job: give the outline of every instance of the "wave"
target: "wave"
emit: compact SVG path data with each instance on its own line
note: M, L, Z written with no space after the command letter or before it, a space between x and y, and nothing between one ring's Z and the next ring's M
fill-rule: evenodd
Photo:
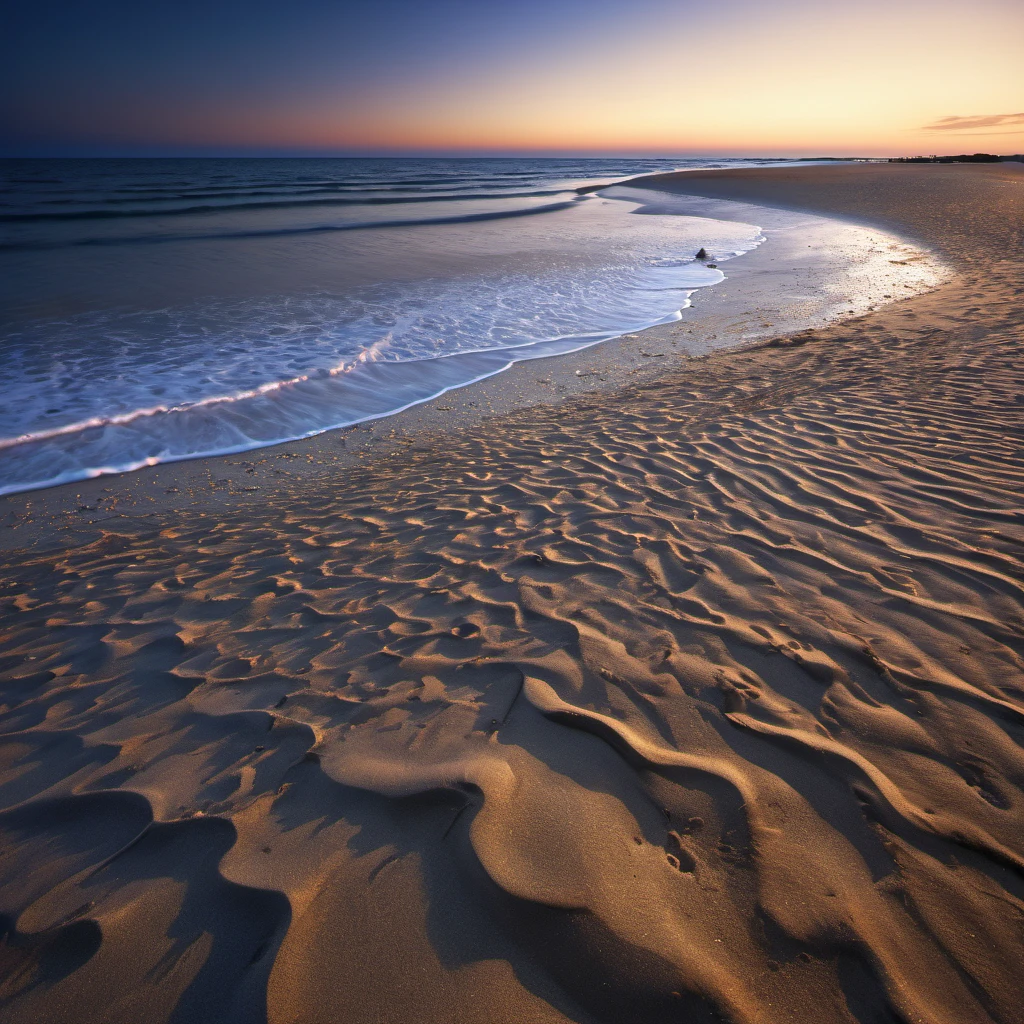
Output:
M601 343L626 332L681 319L679 309L666 317L617 331L544 340L513 346L456 353L446 356L394 362L357 359L326 374L310 374L230 395L217 396L178 407L155 407L46 430L0 442L0 449L5 449L5 482L0 484L0 495L29 491L170 462L235 454L310 437L332 430L390 416L505 371L516 362L566 354ZM689 290L678 309L689 306ZM339 419L338 412L342 407L348 411Z
M723 275L692 260L702 245L722 260L763 242L753 224L667 216L633 217L635 199L580 196L568 185L595 175L545 165L526 182L474 174L399 174L374 180L332 179L333 194L314 197L304 189L325 187L318 175L284 177L268 202L187 203L192 212L246 211L236 218L187 221L176 210L168 224L140 220L158 204L137 196L120 229L107 211L45 205L65 190L39 191L21 212L48 217L10 227L0 248L17 271L4 293L13 313L2 329L6 380L0 383L1 493L18 492L164 462L245 451L388 415L499 372L515 362L568 352L678 317L694 288L717 283ZM144 178L93 175L89 164L77 190L82 207L145 185L145 196L275 188L269 175L222 181L203 168L194 190L156 172ZM256 239L233 247L228 261L219 247L189 242ZM139 250L129 246L178 241L183 247ZM61 253L27 260L20 253L44 249ZM436 183L451 191L410 194ZM416 202L450 202L450 206L418 208ZM601 168L616 178L632 168Z
M366 181L333 181L280 183L271 181L250 183L247 187L209 184L191 187L181 184L159 188L134 189L122 187L106 193L96 202L123 203L148 199L160 201L248 196L318 193L332 194L341 192L365 194L403 192L437 193L438 188L459 188L468 195L473 195L470 189L510 187L532 179L526 175L496 176L486 178L447 178L397 180L386 184ZM82 201L80 189L66 193L73 198L59 200L63 202ZM506 195L526 194L508 191Z
M534 207L431 218L412 218L277 228L258 229L230 232L159 234L87 238L56 241L40 240L0 243L0 251L31 251L83 246L113 246L170 242L216 240L298 235L358 230L469 223L482 221L508 219L548 213L569 208L579 202L581 197L575 197L561 202Z
M410 197L362 195L354 198L278 199L273 201L194 205L186 207L167 209L150 208L125 210L96 209L68 211L41 211L10 213L0 213L0 223L40 223L50 221L71 221L195 215L241 211L299 208L309 206L351 206L404 204L448 201L540 198L566 193L565 188L519 192L491 192L427 193Z
M28 433L12 438L0 438L0 450L79 433L99 427L128 425L140 419L161 415L182 413L259 397L316 379L337 376L354 371L361 365L376 361L385 347L380 341L359 353L357 357L328 370L304 374L285 380L271 381L255 387L223 395L218 395L173 405L158 405L107 416L94 416L86 420ZM402 360L404 364L434 360ZM474 352L461 354L478 354Z

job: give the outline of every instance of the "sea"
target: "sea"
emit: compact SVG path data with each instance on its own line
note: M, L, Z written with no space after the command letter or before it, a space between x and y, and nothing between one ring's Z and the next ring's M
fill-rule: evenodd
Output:
M0 494L23 491L176 460L245 451L394 413L527 360L565 353L679 317L694 291L723 281L721 265L765 241L757 225L647 210L635 199L576 191L582 187L687 167L752 166L766 161L623 159L210 159L0 160Z

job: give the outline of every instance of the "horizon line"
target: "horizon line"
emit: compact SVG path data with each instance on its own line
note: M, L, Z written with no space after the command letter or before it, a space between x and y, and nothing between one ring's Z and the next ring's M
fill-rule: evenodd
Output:
M683 160L778 161L794 162L807 161L883 160L890 158L879 154L793 156L770 154L672 153L645 151L605 151L583 150L575 151L527 150L413 150L347 151L309 150L277 151L241 150L182 150L173 151L117 150L90 152L47 150L0 153L0 160L35 159L278 159L526 159Z

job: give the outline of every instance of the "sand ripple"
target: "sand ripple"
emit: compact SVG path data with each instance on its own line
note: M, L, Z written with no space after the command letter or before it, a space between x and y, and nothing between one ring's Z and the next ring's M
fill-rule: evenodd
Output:
M172 523L109 532L76 548L11 556L3 574L2 896L4 1021L92 1021L601 1022L1020 1022L1019 966L1024 950L1024 598L1019 267L1009 261L801 344L711 359L659 384L517 417L437 449L425 443L344 480L276 495L259 514L181 515Z

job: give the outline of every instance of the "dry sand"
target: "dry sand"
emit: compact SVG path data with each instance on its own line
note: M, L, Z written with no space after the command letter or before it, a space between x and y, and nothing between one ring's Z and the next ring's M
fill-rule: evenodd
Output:
M932 245L956 272L944 287L830 328L649 373L646 380L447 428L426 416L421 431L351 453L343 471L283 474L261 492L222 493L55 531L66 491L8 505L2 563L0 841L0 1021L447 1024L733 1022L737 1024L947 1024L1024 1021L1024 682L1022 597L1024 362L1024 166L858 166L692 173L653 182L658 188L850 217Z

